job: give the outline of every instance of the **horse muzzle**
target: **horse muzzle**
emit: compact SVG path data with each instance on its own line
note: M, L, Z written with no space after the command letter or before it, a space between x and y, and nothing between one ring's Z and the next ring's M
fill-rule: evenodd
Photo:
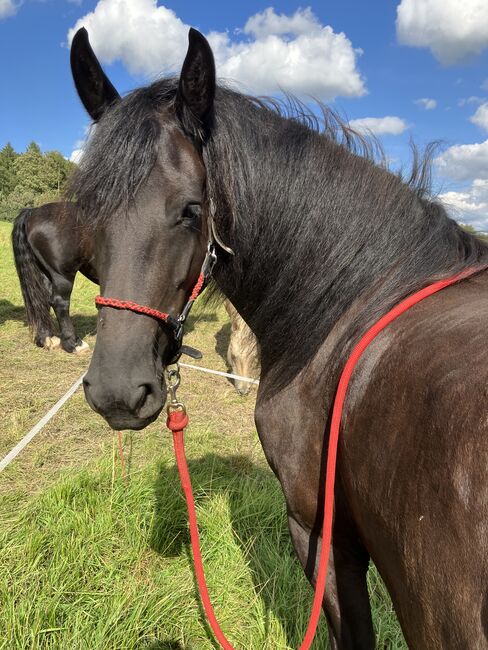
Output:
M124 378L124 375L118 374L117 379L98 372L91 367L83 381L85 396L91 408L103 417L113 429L120 430L128 429L139 430L144 428L156 420L164 405L166 394L162 381L148 377L136 379Z

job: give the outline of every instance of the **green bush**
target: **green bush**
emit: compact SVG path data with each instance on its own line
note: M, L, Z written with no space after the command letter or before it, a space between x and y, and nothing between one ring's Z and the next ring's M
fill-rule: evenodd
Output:
M62 154L56 151L47 152L43 154L36 143L32 142L23 153L17 153L8 142L0 151L0 220L13 221L21 209L28 207L36 207L45 203L60 200L69 178L76 165L65 159Z

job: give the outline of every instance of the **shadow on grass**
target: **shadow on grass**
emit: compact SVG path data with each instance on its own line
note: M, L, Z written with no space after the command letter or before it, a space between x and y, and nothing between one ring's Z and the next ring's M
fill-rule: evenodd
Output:
M0 326L9 321L17 321L22 323L27 326L26 314L25 307L16 305L5 299L0 299ZM96 330L97 316L96 315L72 315L72 320L76 331L82 339L86 336L95 334ZM53 320L53 326L56 332L58 330L55 320L52 311L51 316Z
M190 314L185 324L185 334L192 332L201 323L210 323L218 321L216 313L211 313L207 311L196 314Z
M19 306L15 305L9 301L4 299L0 299L0 325L2 325L6 322L15 320L27 324L25 310L23 306Z
M231 328L230 322L224 324L221 328L215 335L215 350L224 361L228 368L227 353L228 349L230 340Z
M90 316L84 315L75 315L71 316L72 320L75 330L80 337L83 338L87 336L96 334L97 324L97 315Z
M181 644L177 641L174 642L170 641L154 641L148 645L144 646L144 650L185 650Z
M296 612L301 603L297 586L302 596L309 588L298 561L295 557L289 536L283 498L277 481L270 471L254 464L245 456L220 457L214 454L209 454L199 460L189 461L189 469L197 504L218 493L227 495L230 509L231 524L235 540L242 550L245 564L249 567L255 591L264 603L266 636L268 636L271 613L279 621L286 636L288 645L295 647L301 643L304 630L301 625L297 625ZM181 492L179 477L175 467L165 468L161 467L155 485L155 514L150 543L152 549L165 557L173 557L186 553L188 561L192 564L187 525L186 507ZM195 598L199 606L200 618L210 640L214 640L204 614L194 575ZM305 618L308 617L307 604L303 603Z

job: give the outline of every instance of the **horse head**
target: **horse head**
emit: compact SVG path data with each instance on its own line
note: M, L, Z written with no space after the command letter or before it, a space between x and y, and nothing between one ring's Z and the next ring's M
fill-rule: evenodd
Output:
M104 297L136 302L167 313L176 319L198 279L207 249L209 207L206 198L206 173L201 150L211 128L215 83L215 67L211 49L204 37L196 30L190 29L188 51L179 77L141 89L121 98L103 71L90 45L86 30L81 28L74 37L71 52L71 64L75 85L83 105L97 125L72 186L84 214L84 225L94 232L101 293ZM114 429L141 429L156 419L164 404L163 368L175 354L175 338L173 328L151 316L102 306L99 311L97 340L90 366L84 381L85 394L90 406L104 417Z

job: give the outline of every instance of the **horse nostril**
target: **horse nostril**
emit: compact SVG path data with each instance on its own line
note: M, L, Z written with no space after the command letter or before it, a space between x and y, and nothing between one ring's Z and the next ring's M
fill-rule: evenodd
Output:
M140 385L139 385L137 393L135 405L132 412L140 417L147 417L152 416L155 411L160 409L161 405L161 394L157 389L157 384L149 383L145 383Z
M82 382L86 400L91 408L97 413L102 414L105 401L103 393L100 392L99 387L96 382L93 385L90 380L85 377Z
M144 406L149 396L152 391L150 385L145 383L138 386L134 391L131 401L132 402L130 410L135 413L138 413Z
M82 384L85 395L91 406L91 400L90 391L91 385L89 381L88 381L86 377L84 377L82 381Z

